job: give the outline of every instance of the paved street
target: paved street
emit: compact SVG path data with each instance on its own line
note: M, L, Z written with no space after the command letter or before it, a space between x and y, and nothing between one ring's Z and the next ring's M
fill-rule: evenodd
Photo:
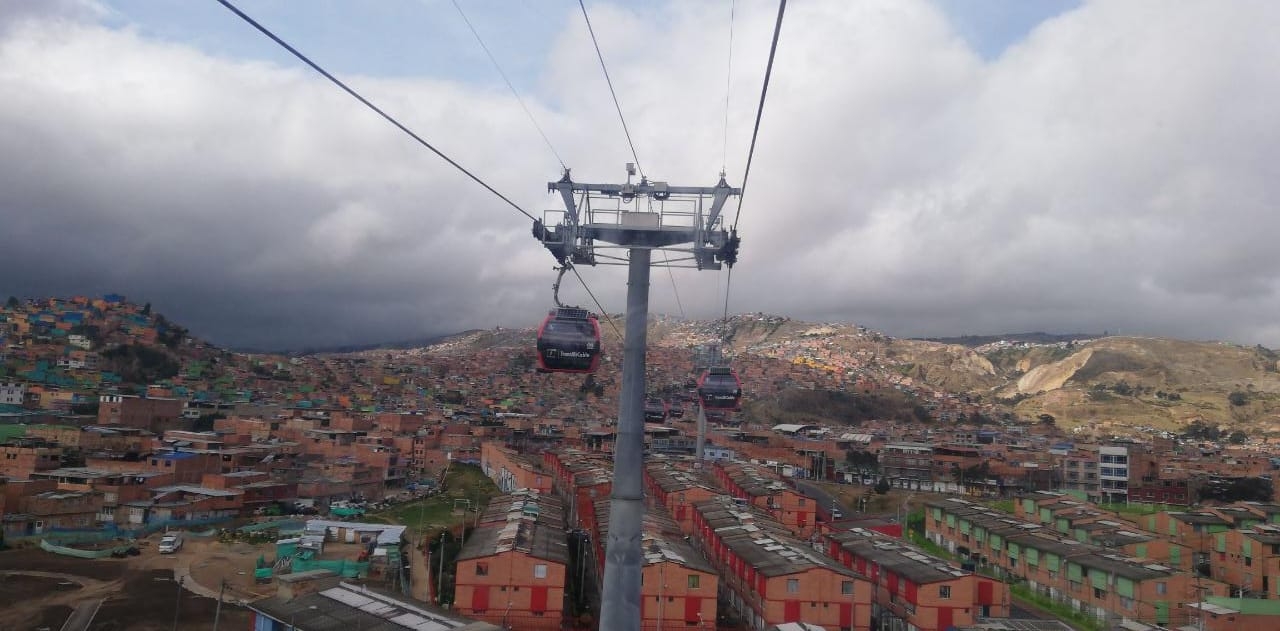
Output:
M83 601L78 604L62 627L62 631L85 631L89 628L103 601L100 597L99 598Z
M836 498L819 486L802 480L796 480L796 489L806 496L815 500L820 508L822 515L829 518L832 506L838 506L843 513L850 514L850 507L839 504Z

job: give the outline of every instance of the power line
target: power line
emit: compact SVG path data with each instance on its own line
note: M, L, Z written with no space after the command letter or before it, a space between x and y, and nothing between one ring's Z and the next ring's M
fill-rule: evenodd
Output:
M578 0L596 52L618 114L637 169L643 178L645 174L640 162L618 99L599 46L585 6L584 0Z
M620 340L624 339L624 337L611 317L601 304L574 266L568 268L572 270L596 306Z
M753 130L752 138L741 187L742 192L738 197L733 226L733 230L736 231L744 197L760 126L763 111L781 29L787 0L780 0L779 7L764 79Z
M453 4L473 35L528 117L530 121L538 132L563 169L568 169L564 161L521 97L512 83L463 10L457 0L452 0Z
M727 67L726 70L726 84L724 118L723 133L722 160L722 167L721 171L722 175L727 171L727 147L732 69L734 30L736 0L730 0L730 14Z
M536 221L535 217L471 172L465 168L354 90L265 27L239 9L228 0L215 0L319 73L357 100L395 126L423 146L431 151L516 210L531 220Z

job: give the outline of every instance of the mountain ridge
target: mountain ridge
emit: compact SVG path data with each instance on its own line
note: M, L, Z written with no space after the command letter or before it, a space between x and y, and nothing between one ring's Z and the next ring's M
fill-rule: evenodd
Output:
M1013 334L1014 340L974 336L950 337L965 344L895 337L852 323L808 322L779 315L752 313L711 320L690 320L657 314L648 317L649 348L671 359L704 344L720 344L731 362L755 356L840 376L839 383L867 382L907 390L927 386L927 392L951 393L1026 418L1051 417L1060 425L1094 431L1139 427L1174 430L1194 421L1280 434L1280 354L1266 347L1149 337L1115 336L1087 339L1075 334ZM528 366L534 351L535 327L478 329L391 344L340 346L287 354L232 351L202 341L149 308L113 299L47 299L7 305L0 313L0 334L7 333L8 365L0 364L1 375L69 388L77 382L90 391L112 386L107 380L83 381L83 374L54 363L84 361L67 339L80 330L105 370L134 376L127 389L145 391L160 374L161 391L178 392L196 382L221 383L215 390L225 393L228 371L248 372L274 384L312 378L307 371L326 370L322 383L350 380L325 365L324 357L335 357L340 372L368 360L393 365L414 355L462 355L501 350ZM601 326L606 356L620 357L624 316L616 316Z

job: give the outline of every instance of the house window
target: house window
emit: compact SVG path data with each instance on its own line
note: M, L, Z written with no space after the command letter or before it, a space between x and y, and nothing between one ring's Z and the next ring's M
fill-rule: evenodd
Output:
M787 579L787 593L799 593L799 579Z
M1093 591L1095 599L1103 599L1106 597L1106 593L1103 589L1095 587Z
M806 505L806 499L804 498L800 498L799 501L799 506L803 506L802 507Z
M488 568L487 563L478 563L475 567L475 572L476 576L488 576Z
M544 564L536 564L534 567L534 578L547 578L547 566Z
M1162 595L1167 594L1167 583L1163 582L1156 582L1156 593Z
M844 595L852 595L854 592L854 581L842 581L841 586L841 593Z
M700 576L695 574L690 574L687 579L688 583L688 588L700 588Z
M1132 598L1125 597L1121 597L1120 600L1123 608L1129 610L1133 609L1134 602Z
M951 596L951 586L947 585L939 586L939 599L949 599Z

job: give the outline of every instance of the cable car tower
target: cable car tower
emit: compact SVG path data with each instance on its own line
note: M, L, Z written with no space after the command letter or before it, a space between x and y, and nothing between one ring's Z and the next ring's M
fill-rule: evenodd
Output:
M641 177L640 183L631 183L637 169L628 163L626 184L586 184L572 181L568 169L560 180L548 183L548 191L560 193L565 209L545 212L543 219L534 221L533 233L562 265L628 265L628 282L622 382L616 440L608 538L606 544L600 628L614 630L638 630L641 617L641 573L644 563L641 526L645 510L643 494L643 444L648 301L652 252L661 251L668 255L655 265L717 271L736 262L739 238L724 227L722 212L729 197L741 195L741 189L728 186L723 175L714 187L679 187Z

